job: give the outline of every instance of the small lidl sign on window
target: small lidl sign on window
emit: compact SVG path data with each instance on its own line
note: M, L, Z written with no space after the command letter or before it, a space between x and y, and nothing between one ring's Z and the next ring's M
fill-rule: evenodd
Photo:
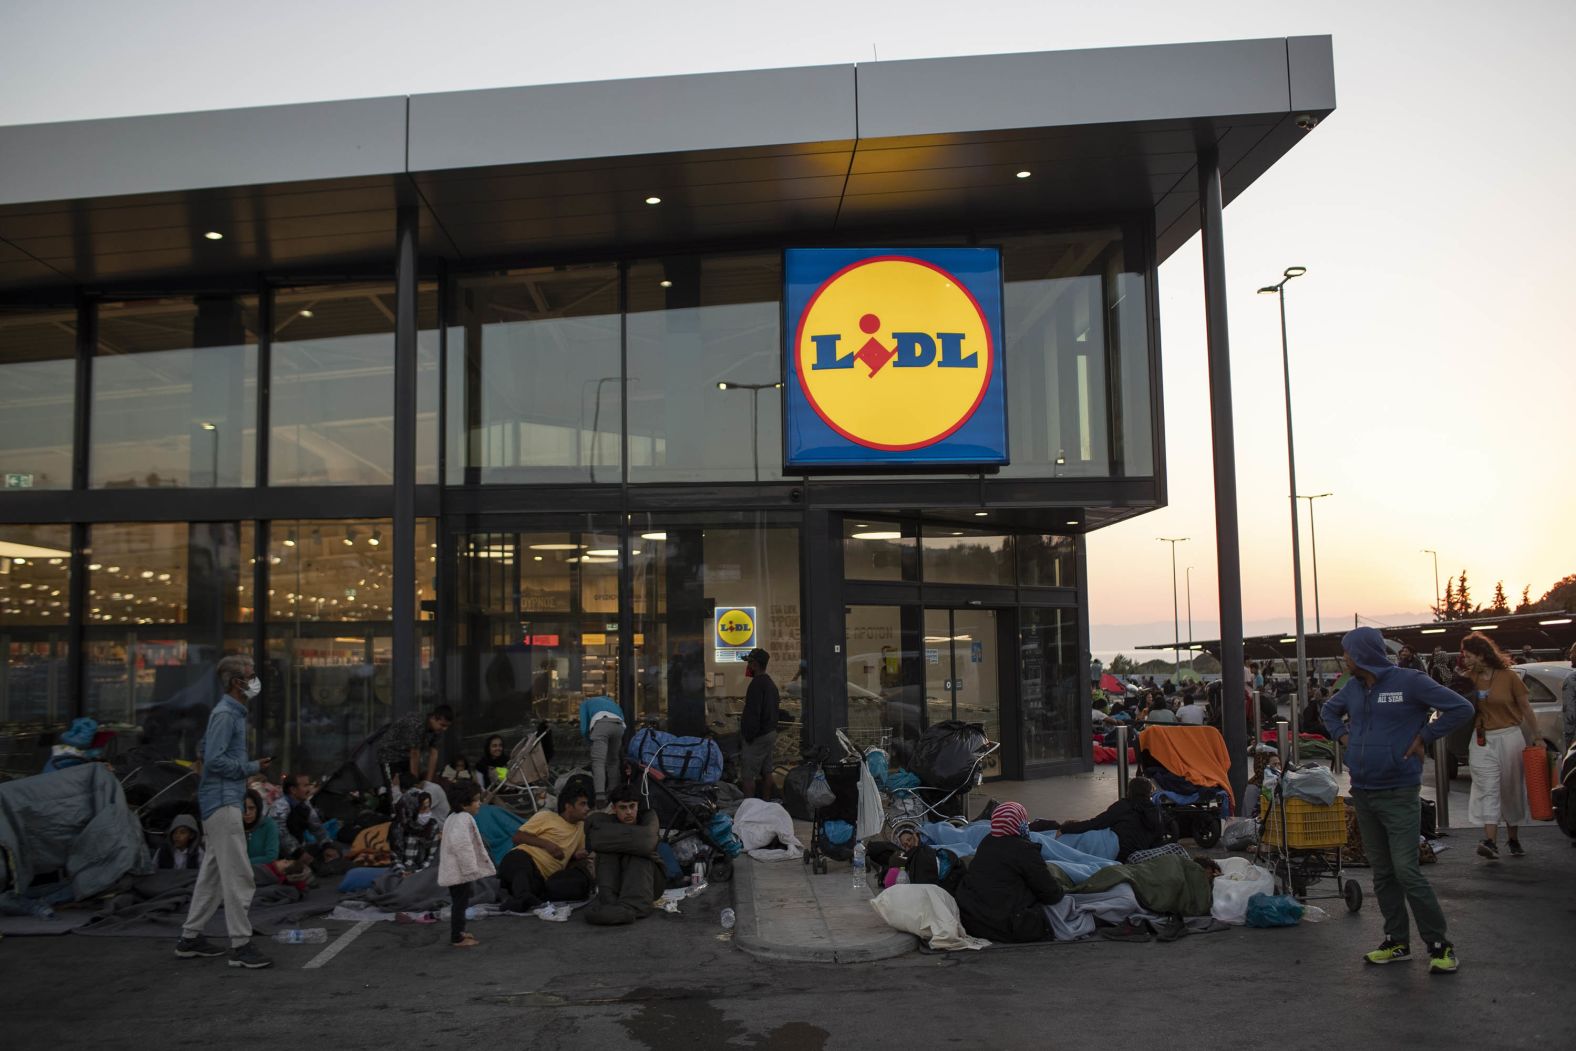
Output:
M746 651L757 646L756 607L720 607L716 608L715 626L716 648Z
M785 464L790 467L883 467L909 465L1000 465L1008 462L1002 340L1002 295L999 251L988 248L935 248L927 249L790 249L785 252L786 390Z

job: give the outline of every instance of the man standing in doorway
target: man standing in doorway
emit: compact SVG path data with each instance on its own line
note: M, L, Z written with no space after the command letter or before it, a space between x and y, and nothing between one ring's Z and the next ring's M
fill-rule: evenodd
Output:
M1367 964L1386 964L1410 960L1408 906L1428 947L1430 974L1450 974L1459 967L1455 951L1447 936L1445 918L1431 886L1421 872L1418 845L1421 814L1419 798L1423 759L1431 745L1473 716L1474 707L1455 692L1437 684L1424 673L1391 665L1381 634L1371 627L1359 627L1342 637L1344 660L1351 679L1322 709L1321 716L1330 738L1339 740L1348 765L1357 820L1384 921L1385 939L1377 950L1364 954Z
M764 649L754 648L746 656L745 674L751 680L746 691L744 708L741 718L741 779L745 797L754 797L759 780L761 800L771 799L774 792L773 763L778 726L780 698L778 689L766 670L770 657Z
M243 821L243 805L247 778L266 769L271 759L246 760L246 704L261 692L251 657L230 654L219 661L217 673L224 694L211 713L203 740L202 766L197 795L206 844L191 903L175 953L180 958L223 956L225 950L203 938L203 929L222 902L231 943L229 966L253 969L267 968L273 962L250 943L252 934L248 913L255 886Z

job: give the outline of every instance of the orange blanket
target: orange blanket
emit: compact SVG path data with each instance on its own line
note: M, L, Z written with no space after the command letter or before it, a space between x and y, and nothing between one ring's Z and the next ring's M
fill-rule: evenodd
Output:
M1196 785L1222 788L1228 793L1235 813L1236 801L1229 782L1230 761L1222 736L1217 728L1205 726L1159 726L1143 729L1139 735L1139 750L1147 752L1171 773L1185 778Z

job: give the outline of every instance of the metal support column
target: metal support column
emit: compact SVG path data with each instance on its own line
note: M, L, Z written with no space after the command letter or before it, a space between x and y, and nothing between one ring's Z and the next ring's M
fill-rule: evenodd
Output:
M1242 800L1247 784L1243 628L1232 400L1222 214L1223 204L1218 151L1212 143L1200 150L1198 159L1200 216L1211 410L1222 674L1222 717L1226 744L1231 763L1230 778L1234 797Z
M392 579L392 710L396 717L416 710L417 655L415 592L415 479L417 392L418 211L413 205L399 208L396 241L396 326L395 330Z
M831 512L810 508L804 514L801 543L801 555L805 642L801 650L808 663L808 695L803 706L804 745L832 744L836 729L847 725L847 655L845 651L845 610L843 604L843 567L840 520ZM782 676L790 675L785 667Z

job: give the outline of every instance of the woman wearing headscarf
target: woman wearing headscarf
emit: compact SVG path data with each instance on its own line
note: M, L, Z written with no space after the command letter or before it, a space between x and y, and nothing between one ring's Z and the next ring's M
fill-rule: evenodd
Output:
M1021 803L1009 802L998 804L990 815L991 833L980 843L956 894L964 929L972 936L1003 942L1033 942L1049 939L1051 930L1043 907L1060 902L1064 892L1051 875L1036 843L1027 838L1028 816Z
M396 804L395 813L389 829L389 845L394 873L404 876L423 870L435 860L437 844L441 827L433 813L430 793L419 789L411 789L406 792Z

